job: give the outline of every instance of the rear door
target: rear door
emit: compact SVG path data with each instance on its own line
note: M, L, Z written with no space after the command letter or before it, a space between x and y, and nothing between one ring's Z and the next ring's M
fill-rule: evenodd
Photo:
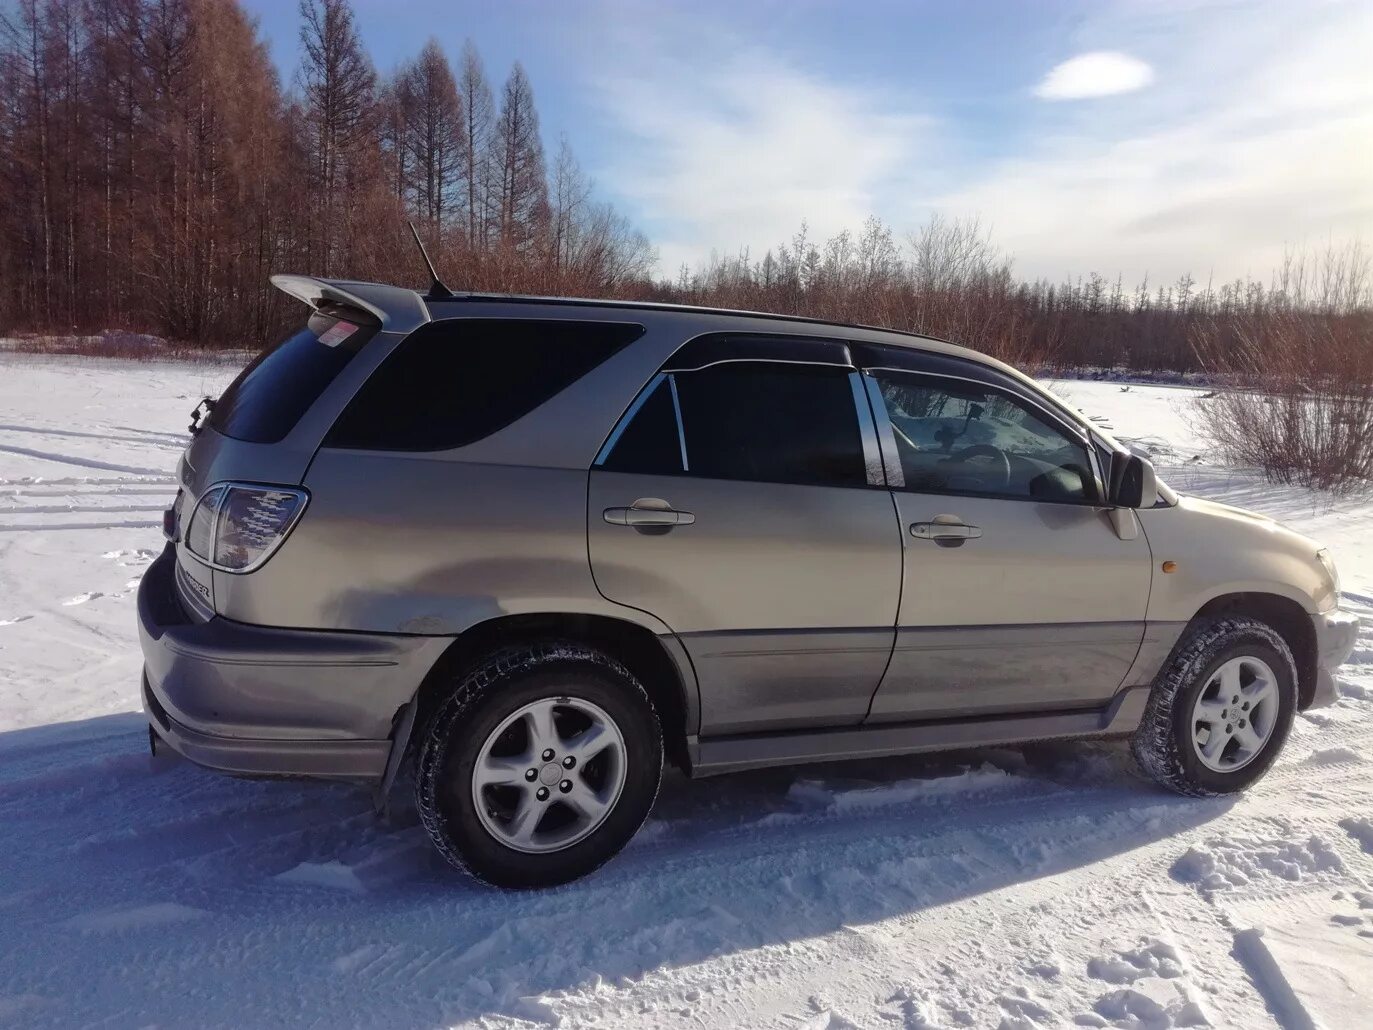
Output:
M193 438L178 463L178 490L171 529L178 540L177 584L188 610L202 620L211 616L223 600L216 593L224 578L187 547L186 533L198 499L215 483L234 480L294 485L300 482L324 430L318 426L301 426L311 408L331 386L355 367L354 359L377 334L376 318L357 310L339 307L314 311L305 326L257 356L234 379L193 428Z
M1122 681L1141 644L1151 576L1151 554L1144 535L1123 541L1114 530L1100 496L1103 489L1086 435L1012 381L979 382L977 365L967 367L928 374L899 368L874 368L865 375L884 452L897 458L887 466L907 548L897 641L891 665L873 702L871 721L903 721L969 715L1068 709L1104 705Z
M694 340L648 385L607 442L590 477L588 531L593 574L606 598L651 612L677 633L691 656L700 683L703 736L809 726L852 725L862 720L891 653L901 579L901 538L891 496L884 487L869 405L844 345L827 341L743 337Z

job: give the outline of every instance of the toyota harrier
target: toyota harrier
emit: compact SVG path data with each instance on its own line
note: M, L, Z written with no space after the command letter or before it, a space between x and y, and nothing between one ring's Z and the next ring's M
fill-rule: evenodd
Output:
M274 284L309 307L308 323L248 366L217 400L203 402L178 470L180 491L164 522L168 545L139 587L144 699L153 738L201 765L237 774L313 776L365 782L382 802L408 763L423 824L446 858L493 885L525 887L559 883L592 871L628 842L652 807L665 758L695 777L759 767L1058 738L1129 737L1141 767L1166 786L1194 796L1237 791L1261 777L1282 748L1295 712L1333 699L1332 671L1352 650L1357 620L1341 610L1335 566L1321 546L1259 515L1173 492L1137 457L1023 374L986 356L922 336L787 317L649 304L419 292L378 285L279 275Z

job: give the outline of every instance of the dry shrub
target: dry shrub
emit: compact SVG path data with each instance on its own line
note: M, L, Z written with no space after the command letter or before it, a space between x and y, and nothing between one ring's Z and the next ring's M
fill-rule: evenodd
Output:
M675 283L659 285L642 299L760 311L883 327L951 340L1033 372L1051 365L1059 338L1056 321L1035 318L1034 301L1013 275L1011 259L992 240L990 234L977 219L947 219L936 216L900 242L882 221L870 217L857 235L845 230L820 244L811 239L805 225L791 240L767 251L759 261L745 252L736 257L717 257L695 269L683 268Z
M1204 325L1195 333L1194 342L1204 366L1231 387L1202 404L1199 427L1228 460L1261 469L1270 480L1338 491L1373 486L1373 313L1369 304L1369 261L1360 249L1326 255L1313 262L1297 259L1297 264L1317 268L1315 304L1302 281L1290 287L1285 300L1243 317Z
M0 354L13 355L76 356L139 360L197 361L214 363L246 359L246 351L215 351L163 339L146 334L113 330L97 334L79 335L25 334L0 341Z

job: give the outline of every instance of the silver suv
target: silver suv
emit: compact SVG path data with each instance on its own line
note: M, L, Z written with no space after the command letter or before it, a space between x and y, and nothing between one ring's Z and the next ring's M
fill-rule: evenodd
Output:
M562 882L594 870L627 843L654 804L664 757L694 777L767 766L1058 738L1129 736L1142 768L1170 788L1196 796L1239 790L1263 775L1281 748L1296 711L1334 699L1331 670L1350 654L1358 622L1339 610L1335 567L1317 544L1258 515L1172 493L1149 467L1024 375L987 357L930 338L794 318L648 304L414 292L371 284L279 275L273 283L311 308L308 325L248 366L218 400L199 407L165 530L170 542L139 588L145 703L153 738L203 766L245 775L298 775L363 781L383 804L399 771L411 762L421 820L446 858L492 884L521 888Z

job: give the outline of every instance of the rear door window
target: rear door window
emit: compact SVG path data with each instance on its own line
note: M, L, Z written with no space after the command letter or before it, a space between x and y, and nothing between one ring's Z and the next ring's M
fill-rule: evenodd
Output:
M307 326L257 357L236 378L215 403L207 424L222 435L253 443L273 443L282 440L352 358L375 333L375 327L357 319L315 313Z
M772 362L732 360L697 370L670 372L657 382L600 464L609 471L683 475L705 478L810 485L862 487L868 483L857 411L846 368Z
M866 487L866 472L857 413L846 369L764 362L729 362L676 376L689 473L701 477L766 482L855 487Z
M513 423L557 394L644 333L638 324L547 320L449 319L423 325L400 343L362 387L326 437L325 446L356 449L417 451L449 449L469 445Z

